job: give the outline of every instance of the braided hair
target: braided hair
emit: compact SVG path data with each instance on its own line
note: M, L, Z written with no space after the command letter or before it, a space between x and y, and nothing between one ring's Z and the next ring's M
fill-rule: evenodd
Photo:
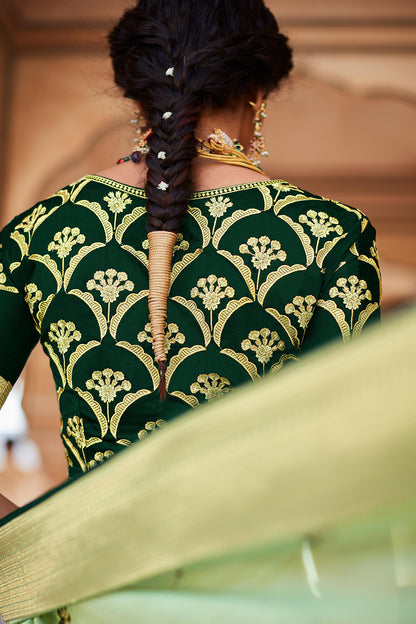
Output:
M146 197L147 223L149 242L149 308L155 358L162 370L161 397L165 393L163 377L166 366L164 335L172 253L177 234L187 210L189 196L193 189L191 165L197 154L195 132L201 112L206 108L221 111L260 89L267 94L276 89L292 68L292 54L286 36L280 33L274 16L261 0L139 0L136 6L128 10L109 34L110 51L116 84L122 89L125 97L139 103L148 125L153 130L148 140ZM155 285L159 279L165 282L160 290ZM161 151L165 153L164 160L158 157Z

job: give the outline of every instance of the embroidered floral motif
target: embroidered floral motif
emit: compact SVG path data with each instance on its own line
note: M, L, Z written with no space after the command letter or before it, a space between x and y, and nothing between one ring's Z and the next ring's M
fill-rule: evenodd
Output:
M77 416L68 419L67 432L68 436L74 438L78 448L82 450L86 448L86 440L85 436L83 420ZM85 462L85 455L84 460Z
M5 284L6 282L6 276L4 272L4 267L2 263L0 263L0 284Z
M285 308L286 314L294 314L300 327L304 330L303 333L303 339L305 335L306 330L311 319L313 315L315 305L317 301L313 295L308 295L305 297L297 296L293 299L292 303L288 303Z
M25 300L29 307L31 313L33 314L34 307L37 303L41 301L42 297L42 291L39 290L36 284L31 283L26 285L25 286L25 291L26 293Z
M13 286L5 286L7 279L6 275L4 271L4 267L2 263L0 263L0 290L4 290L9 292L18 293L18 290Z
M230 287L226 278L216 276L212 274L205 278L200 278L197 283L197 287L194 287L191 291L191 297L194 298L198 297L202 299L204 307L210 312L210 326L212 332L213 326L213 321L212 312L218 308L223 298L226 297L232 298L235 293L234 288Z
M51 324L49 333L48 335L50 340L57 343L58 349L61 354L65 354L68 350L71 342L75 340L78 341L81 339L81 333L76 328L74 322L67 322L61 319L56 323Z
M218 196L219 197L214 197L204 204L208 207L210 215L214 218L214 222L212 231L212 235L214 234L218 218L222 217L226 213L229 208L233 207L233 204L229 198L230 197Z
M94 459L89 461L87 465L87 469L92 469L103 463L110 458L114 456L114 452L109 450L108 450L104 452L99 452L95 453L94 458Z
M131 204L132 200L127 193L121 193L121 191L115 191L117 192L110 191L107 196L104 197L110 211L114 213L114 230L116 226L117 215L125 210L127 206Z
M321 211L319 213L314 210L310 210L305 214L299 215L299 223L306 224L310 227L312 235L317 238L315 253L318 251L320 240L323 238L327 238L333 232L339 235L343 235L343 229L337 218L331 217L326 213Z
M159 429L163 428L167 423L164 419L160 419L155 422L154 421L150 421L145 424L145 428L139 431L138 436L139 439L142 440L156 430Z
M261 271L266 269L270 266L272 262L277 260L282 261L286 260L287 255L286 252L281 249L281 243L276 240L272 240L267 236L261 236L260 238L252 237L248 239L246 244L241 244L239 248L240 253L252 255L252 263L258 271L257 282L256 287L258 290ZM251 246L252 250L249 249Z
M21 223L16 226L16 230L22 229L26 233L30 233L33 229L39 217L40 217L46 213L46 209L43 205L39 205L27 216L23 219Z
M187 251L189 248L189 242L185 240L184 241L184 237L182 233L178 233L177 236L176 242L173 248L173 254L174 256L177 251Z
M76 328L75 324L72 322L67 322L61 318L57 323L52 323L50 326L50 330L48 333L49 341L57 343L58 351L63 357L63 370L65 375L66 367L65 354L69 350L71 342L76 341L80 341L81 337L81 333Z
M62 276L64 272L64 260L71 252L74 246L78 244L83 244L85 241L85 236L80 233L80 229L77 227L74 228L66 227L60 232L56 232L54 236L54 240L48 244L48 251L55 251L62 262Z
M347 278L349 279L343 277L338 279L335 286L330 289L329 294L331 298L337 297L341 298L345 307L349 310L351 310L351 330L353 327L353 319L354 311L359 308L364 300L372 301L372 292L367 288L367 284L365 280L360 280L355 274Z
M222 377L215 373L208 374L202 374L198 376L197 381L190 386L190 389L193 394L202 393L207 401L215 399L227 393L231 390L231 383L226 377Z
M172 345L176 343L180 344L184 344L185 340L185 335L179 332L179 328L177 324L171 323L165 325L165 336L164 347L166 355L170 350ZM147 342L152 344L151 326L150 323L147 323L143 331L138 334L136 339L140 342Z
M285 347L285 342L281 339L277 331L271 331L267 328L263 328L260 330L255 330L250 332L248 338L242 341L241 346L244 351L250 350L254 351L257 359L263 366L263 375L265 372L265 364L269 362L276 350L284 351Z
M90 390L94 389L97 391L102 402L106 404L107 410L107 418L109 421L109 404L114 401L118 392L123 391L128 391L131 389L131 385L130 381L126 380L124 374L120 371L114 372L111 368L107 368L102 371L94 371L92 374L92 378L86 382L86 387Z
M134 283L130 280L125 272L118 272L114 269L108 269L105 271L96 271L94 274L94 279L89 280L86 285L88 290L96 290L100 292L100 295L104 302L108 304L107 309L107 322L110 322L110 305L119 297L119 293L125 290L130 291L134 290Z

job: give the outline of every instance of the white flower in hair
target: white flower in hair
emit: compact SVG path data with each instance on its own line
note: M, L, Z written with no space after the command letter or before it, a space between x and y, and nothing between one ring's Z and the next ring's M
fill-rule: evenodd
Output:
M160 182L157 188L160 190L165 191L169 188L169 186L166 182L162 181L163 182Z
M174 74L174 67L169 67L171 68L168 68L166 72L166 76L173 76Z
M160 151L158 154L158 159L163 160L167 159L166 158L166 152L164 151Z
M173 113L169 111L163 114L163 119L167 120L168 119L172 116Z

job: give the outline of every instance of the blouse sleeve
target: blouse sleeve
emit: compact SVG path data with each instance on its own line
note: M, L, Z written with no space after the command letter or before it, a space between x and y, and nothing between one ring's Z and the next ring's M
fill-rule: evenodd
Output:
M331 265L325 268L325 276L320 295L303 341L302 352L304 353L325 343L337 338L347 342L359 335L366 326L380 320L381 277L374 229L366 218L358 222L344 249L344 254L333 259Z
M8 225L0 234L0 409L21 372L31 352L39 339L39 335L32 319L29 308L25 300L24 284L20 289L14 278L13 270L21 268L21 263L10 258L10 253L15 243L9 238L11 229ZM18 269L15 273L22 273Z

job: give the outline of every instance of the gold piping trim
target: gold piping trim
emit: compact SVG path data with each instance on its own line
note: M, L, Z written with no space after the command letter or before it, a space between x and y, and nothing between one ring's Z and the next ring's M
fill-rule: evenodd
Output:
M202 191L191 192L190 199L195 199L208 197L235 192L242 190L253 189L280 183L288 184L285 180L279 179L272 180L269 180L247 183L225 187L221 187ZM80 179L77 183L87 180L97 181L114 188L122 190L124 189L131 194L140 197L146 198L144 189L142 189L126 184L117 181L109 178L93 174L90 174Z

